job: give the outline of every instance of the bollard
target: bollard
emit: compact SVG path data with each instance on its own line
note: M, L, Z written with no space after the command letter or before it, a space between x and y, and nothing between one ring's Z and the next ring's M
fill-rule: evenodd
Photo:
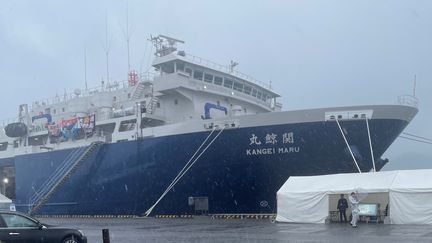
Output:
M109 229L102 229L102 231L103 243L110 243Z

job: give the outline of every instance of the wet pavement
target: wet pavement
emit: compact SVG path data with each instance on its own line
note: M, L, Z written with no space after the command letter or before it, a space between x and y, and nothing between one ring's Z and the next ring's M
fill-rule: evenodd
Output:
M112 243L140 242L432 242L432 225L404 225L360 224L358 228L354 228L346 224L332 224L328 225L314 224L299 224L273 223L268 220L236 219L225 220L221 219L211 219L207 217L189 219L168 219L154 218L132 219L69 219L45 218L40 220L45 223L78 228L83 230L87 236L89 243L95 243L102 242L102 228L109 228Z

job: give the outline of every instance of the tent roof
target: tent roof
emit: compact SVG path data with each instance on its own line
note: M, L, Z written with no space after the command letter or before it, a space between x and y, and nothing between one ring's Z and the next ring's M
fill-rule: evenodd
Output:
M350 173L315 176L308 176L290 177L279 190L278 193L307 193L316 192L339 193L348 193L355 189L363 189L369 192L385 192L390 190L401 191L432 191L432 169L425 170L405 170L380 172L356 173Z
M392 191L405 191L407 192L415 190L416 191L432 191L432 169L426 169L422 170L407 170L403 171L403 170L399 171L392 185Z

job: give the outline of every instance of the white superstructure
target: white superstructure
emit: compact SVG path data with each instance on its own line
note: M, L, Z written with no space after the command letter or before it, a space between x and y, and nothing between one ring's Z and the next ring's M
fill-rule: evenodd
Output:
M264 113L274 111L280 111L282 105L275 100L279 95L266 85L233 69L237 63L231 62L230 66L223 66L188 54L183 51L178 51L175 44L184 42L162 35L151 39L156 47L155 59L153 64L156 74L152 73L138 74L132 71L127 81L102 83L100 87L85 90L77 89L72 92L41 101L34 102L30 105L24 104L19 107L19 117L4 123L0 133L0 158L29 153L34 153L87 145L94 141L103 141L109 143L164 135L168 135L193 131L205 130L209 120L222 118L236 126L238 122L235 117L243 115ZM93 116L95 126L91 133L78 134L74 137L52 139L50 127L54 126L61 130L70 119L76 122L77 118L89 118ZM24 123L27 128L26 136L14 137L6 136L4 126L14 122Z

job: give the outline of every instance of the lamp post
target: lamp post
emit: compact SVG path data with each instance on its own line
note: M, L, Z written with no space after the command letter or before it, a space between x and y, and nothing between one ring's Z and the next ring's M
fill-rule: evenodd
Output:
M8 178L4 178L3 181L3 193L6 197L6 185L7 185L9 181Z

